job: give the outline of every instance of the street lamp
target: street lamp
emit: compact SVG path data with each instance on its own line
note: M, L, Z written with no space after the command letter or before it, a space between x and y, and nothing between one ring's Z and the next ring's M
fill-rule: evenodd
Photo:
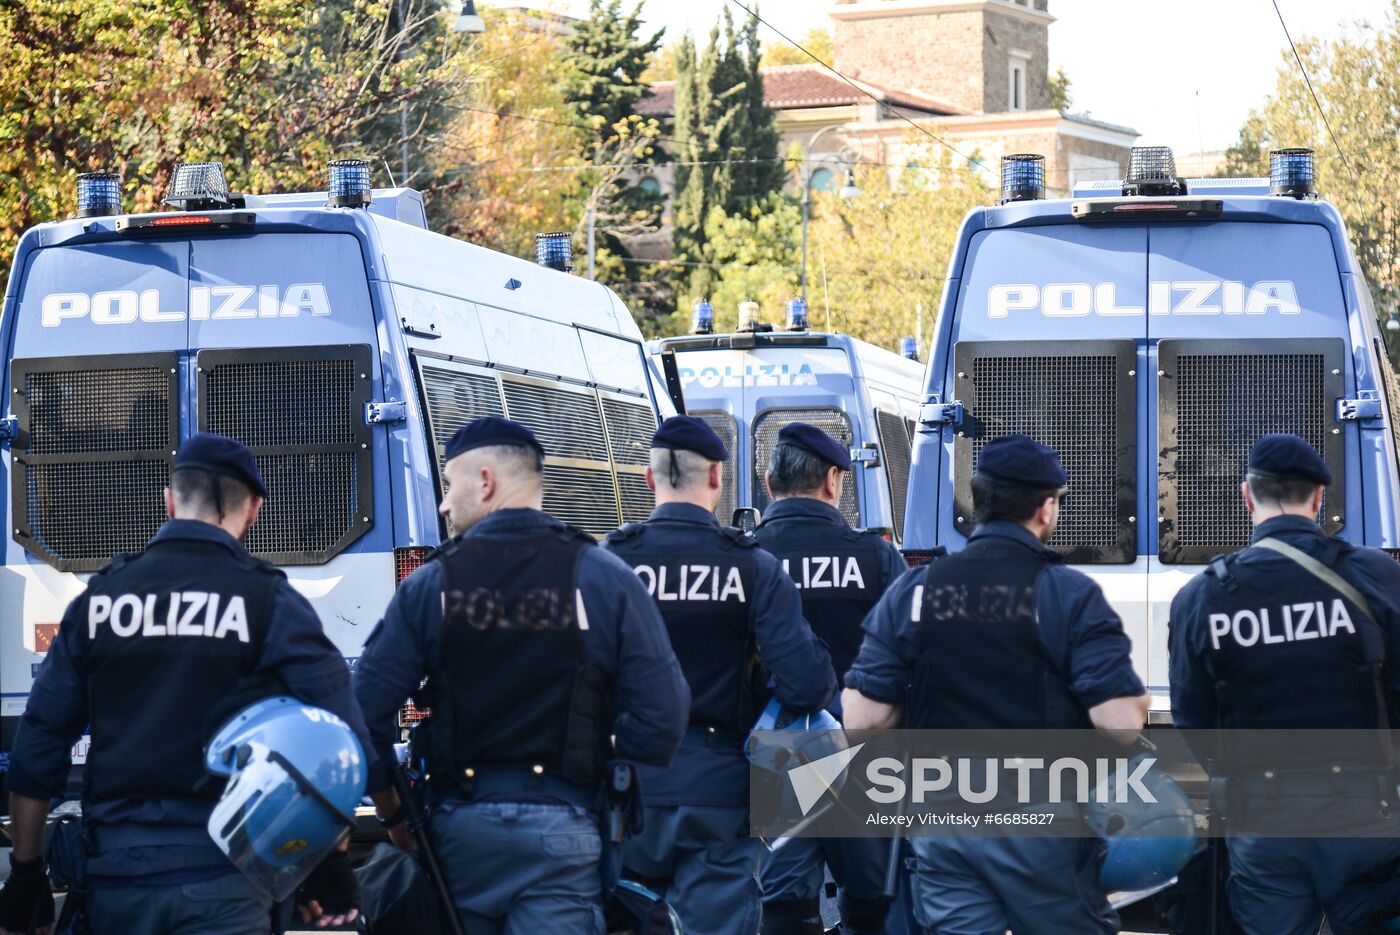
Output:
M804 155L802 177L802 245L801 296L805 304L807 297L808 275L808 231L810 215L811 185L812 175L811 156L816 144L826 133L841 129L837 126L828 126L820 129L809 139ZM860 191L856 184L853 168L848 163L845 184L839 192L840 197L848 200L859 195Z
M477 13L473 0L464 0L460 14L453 27L453 32L469 34L480 34L485 32L485 22Z

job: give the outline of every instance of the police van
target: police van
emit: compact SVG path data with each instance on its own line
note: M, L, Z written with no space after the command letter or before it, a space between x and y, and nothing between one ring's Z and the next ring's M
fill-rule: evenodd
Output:
M68 603L113 555L140 549L164 520L161 494L180 440L200 430L228 434L252 446L271 493L246 543L253 553L278 565L310 600L337 645L352 662L401 581L445 535L438 516L442 446L459 425L482 415L505 415L531 426L547 448L544 508L598 536L649 513L652 499L644 479L650 436L673 407L645 354L640 331L619 298L604 286L568 274L568 235L542 235L538 265L430 232L419 193L403 188L371 191L367 162L332 162L330 193L240 195L229 193L218 163L178 166L163 214L123 215L117 177L97 174L80 178L79 218L38 225L20 240L0 320L6 401L0 408L5 527L4 567L0 574L0 745L8 749L34 674Z
M732 454L717 515L727 523L737 508L765 509L770 501L763 480L779 430L792 422L812 423L849 448L856 467L844 490L840 508L852 527L872 529L896 539L903 525L909 475L911 438L923 381L924 365L918 362L914 339L904 339L905 357L843 334L808 331L806 302L797 298L788 303L787 330L777 331L758 321L758 303L746 302L740 306L740 331L732 334L713 334L713 307L707 302L697 302L692 335L656 340L648 347L659 360L672 353L688 414L704 419L717 432Z
M1358 544L1400 550L1400 503L1393 429L1399 396L1365 281L1338 211L1313 192L1313 159L1309 150L1275 150L1269 179L1179 179L1166 147L1134 148L1126 180L1083 185L1070 198L1045 200L1043 156L1008 156L1002 161L1003 199L997 206L974 210L964 221L951 262L918 423L903 547L915 562L937 545L961 549L973 527L970 476L983 443L1007 432L1022 432L1057 448L1070 478L1052 547L1101 584L1133 639L1134 665L1151 689L1154 722L1169 718L1166 624L1171 598L1212 557L1247 545L1251 527L1238 491L1252 442L1267 432L1296 432L1323 454L1335 475L1319 518L1325 530Z

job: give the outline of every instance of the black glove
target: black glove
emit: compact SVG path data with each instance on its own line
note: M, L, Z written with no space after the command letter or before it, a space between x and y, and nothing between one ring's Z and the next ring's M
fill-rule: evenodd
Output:
M28 933L37 928L51 925L54 919L54 901L42 858L37 858L26 862L11 861L11 873L0 892L0 929L21 933Z
M359 908L360 896L357 879L353 871L348 853L336 850L331 852L311 873L303 883L298 904L305 907L312 901L317 902L324 914L332 916L344 914Z

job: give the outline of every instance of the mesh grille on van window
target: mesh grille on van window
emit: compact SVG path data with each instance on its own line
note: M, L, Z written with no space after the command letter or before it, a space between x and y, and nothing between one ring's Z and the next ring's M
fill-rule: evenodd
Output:
M853 435L849 420L840 410L824 409L793 409L769 410L756 417L753 426L754 452L753 503L762 513L770 503L763 478L767 470L779 431L788 424L799 422L810 424L824 431L844 447L851 447ZM860 527L860 516L856 499L855 478L852 474L844 486L839 508L852 527Z
M170 461L178 444L178 358L170 353L14 360L11 366L12 408L20 427L20 439L13 447L12 497L15 525L14 538L23 548L61 571L96 571L119 553L140 550L165 518L162 490L168 482Z
M723 487L721 491L720 501L715 511L716 516L723 525L731 524L736 506L736 489L739 479L735 476L739 466L736 449L736 430L734 418L722 410L691 409L689 414L703 420L716 433L730 453L732 459L724 465L723 476Z
M956 348L956 398L962 401L969 418L955 440L955 528L967 536L974 526L970 479L984 445L997 437L1019 432L1055 449L1068 476L1068 492L1062 502L1058 526L1049 544L1075 563L1126 563L1136 559L1136 398L1135 387L1136 349L1133 341L959 342Z
M621 497L622 519L624 523L645 521L649 516L654 505L654 494L647 485L645 475L619 472L617 476L618 487Z
M892 503L893 533L898 540L902 535L910 470L911 450L909 438L903 417L881 410L876 410L876 419L880 436L881 458L887 475Z
M503 383L509 417L528 426L540 440L549 457L608 462L608 451L596 395L591 391L567 391L557 387L519 383L506 379Z
M645 467L649 464L650 441L657 428L656 416L650 405L605 398L603 406L613 458L618 465Z
M619 526L617 497L610 471L546 464L544 475L544 510L564 522L578 527L595 536L603 536Z
M196 357L199 377L198 429L235 437L252 448L269 492L258 521L244 540L251 553L285 565L320 564L329 560L366 532L373 522L372 465L368 446L372 437L364 416L370 388L370 351L366 345L200 351Z
M420 372L429 426L441 469L446 441L461 427L478 418L486 416L504 416L504 410L499 384L494 376L466 373L430 365L420 360Z
M1159 554L1164 563L1203 562L1247 545L1252 529L1239 490L1252 444L1262 435L1281 431L1300 435L1324 455L1336 479L1323 498L1323 526L1331 534L1344 525L1344 452L1340 435L1335 435L1335 400L1343 395L1342 371L1343 341L1336 339L1267 339L1242 341L1164 340L1159 343L1159 465L1162 514L1159 523Z

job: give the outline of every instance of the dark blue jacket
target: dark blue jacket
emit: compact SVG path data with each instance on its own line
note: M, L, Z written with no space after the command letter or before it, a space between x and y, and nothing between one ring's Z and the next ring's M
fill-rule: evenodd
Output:
M57 637L40 666L10 756L9 789L32 798L48 798L62 794L71 764L71 748L86 730L90 704L101 705L103 699L89 697L87 678L77 658L76 639L85 622L74 618L74 602L65 615ZM283 579L277 584L273 617L257 672L277 676L298 699L337 714L365 740L368 735L351 690L350 675L344 658L327 636L311 605ZM203 800L118 800L95 802L86 812L87 819L97 825L148 825L189 829L188 842L162 847L134 847L104 853L89 864L92 874L124 877L154 875L150 882L186 882L235 869L208 837L205 827L212 806ZM218 527L198 520L168 520L151 541L190 540L219 543L233 554L246 555L242 545Z
M1199 575L1185 585L1172 601L1168 629L1173 724L1180 729L1217 727L1216 679L1212 666L1208 620L1209 608L1205 606L1204 577ZM1333 569L1366 598L1371 610L1387 634L1390 688L1393 708L1400 711L1400 625L1400 564L1379 549L1357 548L1342 556ZM1262 523L1253 531L1252 542L1271 536L1316 557L1327 539L1315 523L1301 516L1277 516ZM1259 573L1308 577L1307 573L1276 553L1259 549L1238 553L1230 562L1231 573L1237 576ZM1279 686L1280 691L1293 691L1298 686Z
M774 695L785 705L804 712L827 706L837 686L828 651L812 632L802 614L800 594L780 563L769 552L754 548L755 578L752 612L757 649L773 679ZM641 771L643 798L648 806L684 805L744 808L748 800L748 765L740 750L710 749L692 732L687 735L669 769ZM693 541L697 532L714 531L717 551L719 524L712 512L691 504L673 503L657 505L647 523L687 541Z
M1131 663L1131 643L1117 614L1111 609L1098 585L1083 573L1063 565L1049 565L1039 579L1036 592L1037 614L1042 642L1051 661L1085 709L1114 698L1140 696L1145 690ZM897 705L904 701L917 656L916 641L919 625L915 613L915 602L922 602L924 569L915 567L889 589L864 624L865 636L858 658L845 677L845 685L877 701ZM1042 546L1028 530L1014 522L991 522L974 530L973 539L989 536L1004 537L1036 551ZM988 704L995 704L995 686L988 686Z
M589 625L583 634L590 662L611 678L612 731L617 755L643 764L669 764L685 728L691 698L654 603L628 566L601 549L588 547L580 559L579 586ZM443 578L439 564L430 561L404 581L365 646L355 672L354 686L380 760L370 771L369 792L386 789L392 781L393 745L398 739L397 712L426 675L441 643ZM535 510L513 509L491 513L463 534L470 537L526 538L565 528L555 518Z
M762 519L766 523L783 520L802 520L818 523L826 523L843 529L850 527L841 511L819 500L807 497L789 497L774 502L764 511ZM879 537L879 560L882 573L880 588L886 589L907 571L908 567L899 549L886 539Z

